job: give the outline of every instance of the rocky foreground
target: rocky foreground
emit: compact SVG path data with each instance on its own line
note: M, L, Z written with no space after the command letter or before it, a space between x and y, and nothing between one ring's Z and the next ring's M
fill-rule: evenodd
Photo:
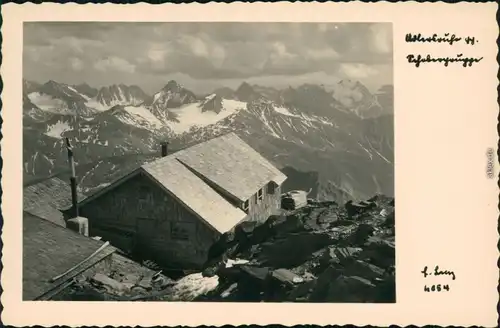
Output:
M159 273L151 277L151 272L112 272L107 276L97 274L92 278L77 282L57 299L64 300L163 301L292 302L349 302L386 303L395 302L395 290L394 199L379 195L364 202L341 205L334 202L316 202L308 200L306 206L271 217L264 223L244 222L222 236L209 250L209 258L202 272L192 273L175 281Z
M309 201L307 206L278 216L272 216L264 223L259 225L253 222L245 222L237 226L234 230L223 235L218 242L211 247L208 261L202 275L208 279L218 276L218 285L211 291L193 300L200 301L301 302L395 302L395 290L394 199L379 195L364 202L356 203L349 202L342 206L334 202L317 202Z

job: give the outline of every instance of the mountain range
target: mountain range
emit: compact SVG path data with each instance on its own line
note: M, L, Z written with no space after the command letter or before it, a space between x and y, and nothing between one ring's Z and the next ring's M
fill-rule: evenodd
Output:
M285 189L312 189L312 196L322 200L333 199L337 201L352 199L364 199L379 192L392 197L394 190L393 86L385 85L373 94L361 82L345 80L328 89L321 85L309 84L281 89L243 83L236 89L222 88L205 95L196 94L175 81L170 81L156 93L150 96L137 86L120 84L95 89L87 84L70 85L50 80L44 84L23 80L23 168L25 184L54 175L67 177L68 169L64 139L68 136L73 144L80 190L88 194L94 192L143 163L160 156L160 142L169 140L170 152L233 130L238 135L287 174L289 178L285 184Z

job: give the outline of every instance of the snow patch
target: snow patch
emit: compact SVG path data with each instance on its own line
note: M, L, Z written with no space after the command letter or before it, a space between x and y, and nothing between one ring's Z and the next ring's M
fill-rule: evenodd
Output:
M370 160L374 159L373 158L373 156L371 152L367 149L360 143L358 141L359 146L367 152L370 157Z
M49 125L48 128L47 132L44 134L50 137L56 138L60 138L62 137L62 133L72 130L68 123L60 121L59 121L53 125Z
M153 104L155 104L162 95L163 93L161 92L156 93L153 97Z
M171 301L189 301L193 300L197 297L206 294L214 289L218 286L219 280L218 276L210 277L203 277L202 273L196 273L184 277L177 282L172 288L173 293Z
M147 127L161 128L162 124L160 120L155 116L146 108L142 106L127 106L123 109L131 116L129 117L121 115L117 117L124 123L142 128Z
M78 94L79 94L79 92L71 86L68 85L67 88L72 91Z
M51 163L51 165L54 165L55 160L53 159L51 159L45 155L42 156L46 159L45 160Z
M274 105L273 107L276 112L281 114L284 115L294 117L301 117L298 115L292 114L287 108L279 106Z
M207 101L209 101L215 98L216 95L214 94L210 94L212 95L208 95L205 99Z

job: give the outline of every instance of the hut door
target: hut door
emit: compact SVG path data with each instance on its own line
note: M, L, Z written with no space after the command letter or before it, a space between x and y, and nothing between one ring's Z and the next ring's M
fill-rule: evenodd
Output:
M154 237L155 229L155 220L147 218L138 218L137 221L136 237L136 241L135 248L138 253L148 253L148 249L150 248L150 243Z

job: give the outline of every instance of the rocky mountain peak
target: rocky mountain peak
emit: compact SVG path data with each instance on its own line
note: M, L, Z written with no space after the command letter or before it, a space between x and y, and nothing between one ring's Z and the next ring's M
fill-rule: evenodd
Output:
M217 113L217 114L221 112L223 110L222 97L214 93L206 97L204 101L200 104L201 110L203 112L211 111Z
M104 106L112 107L112 106L120 104L121 105L133 105L135 106L143 103L150 98L144 91L137 86L128 86L124 84L114 84L109 86L103 87L99 90L96 96L97 101Z
M85 82L77 85L73 85L74 90L75 89L82 94L87 96L88 97L92 98L97 96L99 90L95 88L93 88L86 83Z
M235 97L235 91L232 89L228 87L223 87L216 89L213 93L223 98L228 99L234 99Z
M238 88L235 93L236 96L238 100L248 102L255 100L261 97L261 96L262 95L255 91L253 87L248 83L247 82L243 82Z
M162 88L162 90L167 91L177 92L182 91L180 90L184 88L179 84L179 83L174 80L169 80L166 85Z
M157 110L164 110L168 108L176 108L186 104L196 102L197 98L195 94L189 90L183 87L174 80L170 80L161 90L154 95L151 106Z

